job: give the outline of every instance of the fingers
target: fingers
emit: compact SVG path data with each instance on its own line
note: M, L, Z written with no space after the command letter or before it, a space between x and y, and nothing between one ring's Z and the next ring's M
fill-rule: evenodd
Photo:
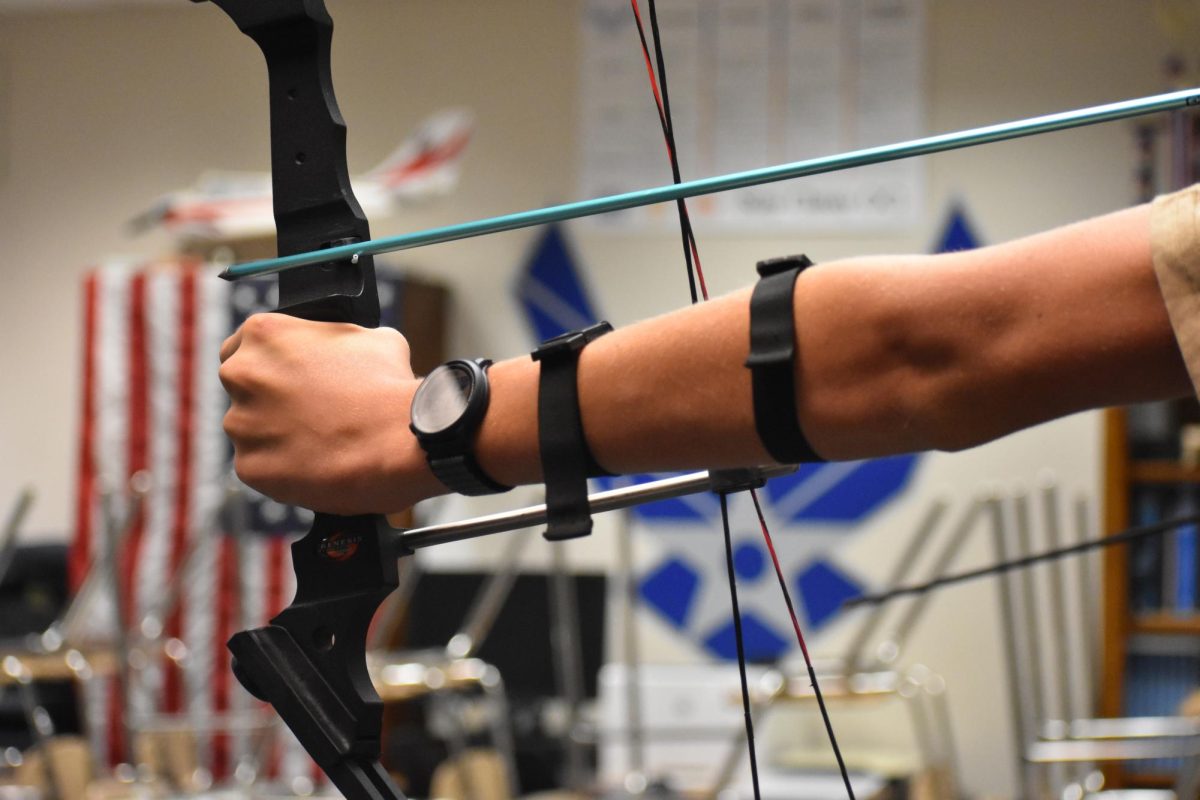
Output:
M242 328L240 327L222 343L219 353L220 362L223 364L237 351L241 344L242 336Z
M252 315L230 336L223 342L219 353L221 364L217 375L234 404L249 402L255 393L271 382L267 373L280 359L286 345L289 328L294 322L309 325L320 325L273 313L261 313Z
M232 360L227 356L222 358L222 362L218 370L218 378L232 402L231 408L236 408L241 404L249 403L254 395L254 379L256 372L252 366L244 364L242 359ZM240 336L236 334L225 341L228 345L237 335L239 343L233 343L232 347L235 352L240 343Z
M245 483L278 500L329 511L360 512L397 507L393 494L395 481L387 473L391 462L380 454L381 431L402 425L397 412L413 381L408 341L397 331L385 328L369 330L347 323L318 323L275 313L252 315L221 347L219 377L231 400L222 424L235 449L235 470Z
M245 320L232 335L225 339L220 348L219 355L220 361L223 366L250 341L261 346L269 343L273 335L273 330L279 327L278 319L290 319L277 314L269 313L261 313L252 315Z

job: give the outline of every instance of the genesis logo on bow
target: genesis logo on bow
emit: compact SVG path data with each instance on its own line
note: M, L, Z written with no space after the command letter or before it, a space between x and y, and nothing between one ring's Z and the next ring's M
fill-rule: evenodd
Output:
M326 559L337 562L348 560L356 553L362 540L362 536L337 532L321 541L318 550L319 554Z

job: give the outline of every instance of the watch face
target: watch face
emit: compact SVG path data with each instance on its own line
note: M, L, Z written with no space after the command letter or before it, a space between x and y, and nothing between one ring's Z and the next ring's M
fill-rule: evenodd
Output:
M413 399L411 411L411 420L414 427L423 433L434 434L447 430L462 417L468 406L468 402L473 386L472 373L463 365L449 364L437 367L421 384Z

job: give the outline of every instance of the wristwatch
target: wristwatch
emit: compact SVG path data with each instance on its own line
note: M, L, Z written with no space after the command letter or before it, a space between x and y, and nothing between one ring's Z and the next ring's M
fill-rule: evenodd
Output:
M512 488L495 481L485 474L473 455L473 444L489 404L489 388L487 370L493 362L486 359L448 361L434 369L422 382L413 396L410 413L410 427L426 455L427 462L435 476L450 489L464 495L483 495L503 492Z

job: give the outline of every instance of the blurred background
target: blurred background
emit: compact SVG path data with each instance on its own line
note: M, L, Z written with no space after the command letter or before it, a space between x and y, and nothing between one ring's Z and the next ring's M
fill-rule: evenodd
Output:
M274 243L249 212L185 223L194 206L263 197L255 175L270 165L265 72L259 50L213 5L172 0L0 0L0 512L9 507L11 564L0 550L0 625L8 637L2 731L13 791L77 796L90 792L330 791L272 720L222 673L221 632L260 622L289 599L284 541L304 528L304 515L227 484L214 345L246 313L271 306L269 285L240 296L212 278L224 262L271 254ZM934 595L913 614L889 605L886 619L840 610L841 601L888 586L908 564L907 580L996 561L998 541L1031 551L1192 510L1191 403L1078 415L966 452L806 469L770 485L765 496L805 627L847 701L831 707L863 796L1029 796L1091 791L1106 785L1176 786L1195 753L1197 727L1179 706L1200 679L1194 530L1028 572L1003 588L993 578ZM740 717L715 504L708 499L598 517L595 535L557 552L532 531L422 551L402 599L378 627L376 680L390 692L384 760L415 796L504 796L548 789L609 793L750 791L738 740ZM661 3L685 179L1195 86L1196 4L1085 0L982 2L946 0L665 0ZM383 197L369 213L376 238L670 181L629 7L619 0L328 1L334 21L333 70L353 175L386 185L388 165L411 166L430 144L448 163ZM1183 114L1101 125L924 158L899 167L867 168L809 191L803 181L693 204L696 234L714 295L749 284L756 260L801 251L821 262L855 254L920 252L992 244L1125 207L1194 180L1193 119ZM448 358L526 354L549 323L532 284L553 285L577 312L627 324L688 303L678 235L669 207L383 255L390 319L408 333L422 370ZM766 795L842 797L812 704L793 685L796 652L773 578L760 572L752 510L735 502L746 611L754 620ZM1069 766L1042 767L1043 723L1146 715L1167 721L1115 760L1090 749ZM496 498L443 500L415 510L417 525L540 502L540 486ZM466 651L451 646L487 585L496 622ZM57 777L33 761L68 739ZM92 578L97 599L72 603Z

